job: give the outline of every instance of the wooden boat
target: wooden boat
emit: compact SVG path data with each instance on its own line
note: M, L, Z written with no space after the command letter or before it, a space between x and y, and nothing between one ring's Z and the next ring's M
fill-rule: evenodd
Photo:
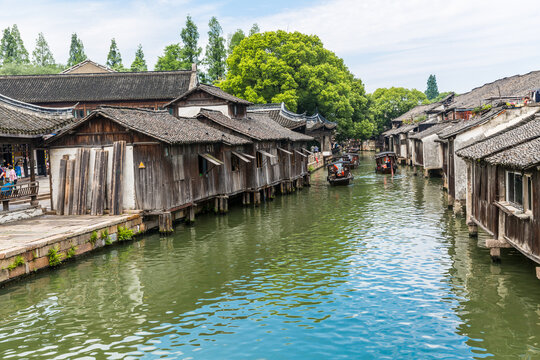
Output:
M359 165L359 154L357 153L349 153L351 152L343 154L342 159L350 162L350 165L352 169L357 168Z
M350 163L346 161L341 160L332 163L327 166L328 174L327 181L332 185L348 185L354 178L350 171Z
M386 151L387 152L382 152L375 155L376 165L376 172L387 174L394 174L397 169L397 156L394 152Z

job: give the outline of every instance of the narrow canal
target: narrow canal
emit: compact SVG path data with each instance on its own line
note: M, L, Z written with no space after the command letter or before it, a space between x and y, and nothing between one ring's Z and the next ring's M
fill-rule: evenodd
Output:
M175 235L167 238L151 235L133 243L112 247L70 263L55 271L46 271L0 289L0 359L133 358L234 359L469 359L473 358L540 359L540 281L535 278L532 264L516 252L504 251L501 265L492 265L488 251L477 246L483 239L470 239L463 219L455 217L446 207L440 179L425 179L404 168L393 180L389 176L373 174L374 164L369 156L364 156L353 185L346 187L328 187L322 170L313 175L313 187L290 196L279 197L259 208L234 207L227 216L201 216L194 227L177 226Z

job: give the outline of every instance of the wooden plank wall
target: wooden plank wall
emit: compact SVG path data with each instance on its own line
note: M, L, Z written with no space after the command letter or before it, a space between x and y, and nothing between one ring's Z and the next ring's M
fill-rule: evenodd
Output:
M124 165L126 149L126 141L118 141L113 143L113 157L111 178L111 194L110 215L118 215L122 214L123 210L123 179Z
M97 150L95 156L94 171L92 184L91 195L91 209L90 214L95 216L98 215L103 215L107 203L106 194L107 171L108 159L108 152L103 150Z

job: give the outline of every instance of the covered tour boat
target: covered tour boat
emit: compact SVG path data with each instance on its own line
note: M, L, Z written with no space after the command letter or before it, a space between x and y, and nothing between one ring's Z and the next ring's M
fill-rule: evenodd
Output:
M350 163L351 168L354 169L358 167L359 165L359 154L357 153L349 153L351 152L343 154L342 159L345 161L349 161Z
M376 165L376 172L387 174L394 174L397 169L397 156L394 152L386 151L387 152L382 152L375 155Z
M348 161L339 160L341 161L336 161L332 163L327 166L328 171L328 175L327 180L331 185L348 185L354 178L350 171L351 167Z

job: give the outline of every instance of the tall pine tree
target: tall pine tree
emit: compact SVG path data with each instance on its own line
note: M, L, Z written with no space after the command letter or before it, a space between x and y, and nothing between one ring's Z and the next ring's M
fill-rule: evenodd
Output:
M81 40L78 38L76 33L73 33L71 39L70 49L68 62L67 63L68 66L73 66L87 59L87 57L84 51L84 46Z
M33 64L37 66L55 66L55 61L52 53L47 42L44 37L43 33L40 32L36 41L36 45L34 50L32 54L33 56Z
M135 54L135 58L132 64L130 70L136 72L147 71L147 66L146 62L144 58L144 55L141 44L139 44L137 50Z
M435 75L431 74L428 79L427 82L427 88L425 92L426 97L431 101L432 100L436 98L439 94L438 88Z
M114 37L111 41L109 52L107 56L107 60L106 65L112 69L118 71L122 71L123 69L122 60L121 55L116 43Z
M181 53L181 57L180 61L182 62L185 69L190 69L192 64L196 64L200 61L198 59L202 51L202 48L198 46L199 33L196 24L192 20L191 16L188 15L186 21L186 26L181 31L180 35L182 40L183 46Z
M260 32L260 29L257 23L254 23L252 27L249 32L249 36L251 36L255 34Z
M16 24L14 24L12 28L8 28L4 29L2 38L0 42L0 60L2 64L26 64L29 62L28 57L28 53L23 43L20 33Z
M158 60L155 66L155 71L166 71L179 70L184 68L184 65L181 60L181 48L179 44L173 44L166 46L163 56L158 57Z
M220 79L224 78L226 70L226 66L225 61L226 57L225 40L222 36L223 30L216 17L212 17L209 23L209 29L208 36L209 34L208 45L206 50L204 63L209 67L205 78L208 82L213 83Z

